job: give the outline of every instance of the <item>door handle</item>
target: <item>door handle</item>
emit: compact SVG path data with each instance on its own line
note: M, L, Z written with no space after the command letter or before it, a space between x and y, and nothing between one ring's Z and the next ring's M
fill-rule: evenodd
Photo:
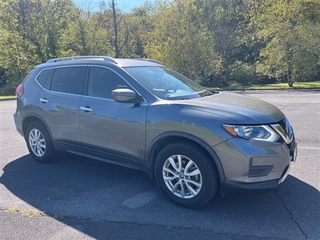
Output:
M48 103L48 102L47 98L40 98L40 101L43 103Z
M93 109L87 106L81 106L80 109L85 112L93 112Z

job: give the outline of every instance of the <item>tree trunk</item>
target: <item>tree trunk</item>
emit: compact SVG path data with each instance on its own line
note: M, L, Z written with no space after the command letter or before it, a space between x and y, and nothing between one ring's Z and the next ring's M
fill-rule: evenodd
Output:
M115 58L119 58L119 53L120 55L119 51L118 40L118 27L116 15L116 12L114 0L112 0L111 6L112 8L113 16L114 32L114 40L115 54Z
M287 42L286 49L286 53L287 69L287 82L289 87L293 87L293 80L292 78L290 69L291 65L291 57L290 59L291 55L289 54L291 54L289 46L289 45Z

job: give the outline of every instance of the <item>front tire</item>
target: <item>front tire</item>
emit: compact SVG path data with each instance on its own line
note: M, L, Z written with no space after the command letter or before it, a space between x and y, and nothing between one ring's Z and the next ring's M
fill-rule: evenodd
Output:
M46 163L52 161L54 156L55 151L53 147L51 139L47 130L42 124L36 121L37 122L34 122L30 123L26 130L25 134L25 138L28 149L32 157L37 161L41 163Z
M205 154L202 149L195 145L187 142L178 142L169 145L162 149L156 158L155 167L155 177L158 185L161 190L169 199L178 204L186 207L195 208L200 207L208 203L215 195L219 186L218 173L212 159Z

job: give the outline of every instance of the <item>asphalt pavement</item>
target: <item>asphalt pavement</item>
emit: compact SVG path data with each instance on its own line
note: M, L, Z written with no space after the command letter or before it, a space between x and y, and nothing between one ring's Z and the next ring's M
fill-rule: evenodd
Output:
M12 115L15 110L15 100L0 101L0 239L148 239L299 239L320 240L320 91L247 91L238 94L247 94L267 101L277 106L286 114L294 128L298 145L298 159L291 169L288 178L276 189L268 193L251 195L230 195L215 198L205 207L198 209L186 209L171 203L158 189L154 180L145 173L65 153L60 155L55 161L49 164L39 164L29 155L23 138L16 132Z

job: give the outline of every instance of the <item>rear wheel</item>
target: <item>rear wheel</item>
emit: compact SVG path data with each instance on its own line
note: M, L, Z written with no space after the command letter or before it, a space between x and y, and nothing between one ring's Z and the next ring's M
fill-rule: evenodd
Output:
M39 162L44 163L46 163L52 161L54 156L55 151L53 147L52 142L47 130L46 129L41 123L37 122L34 122L30 123L26 130L25 137L28 149L33 158Z
M204 205L210 201L214 196L218 188L219 183L218 178L218 174L214 164L210 158L197 146L186 142L178 142L166 146L158 155L155 164L155 175L158 186L167 197L174 202L186 207L196 208Z

